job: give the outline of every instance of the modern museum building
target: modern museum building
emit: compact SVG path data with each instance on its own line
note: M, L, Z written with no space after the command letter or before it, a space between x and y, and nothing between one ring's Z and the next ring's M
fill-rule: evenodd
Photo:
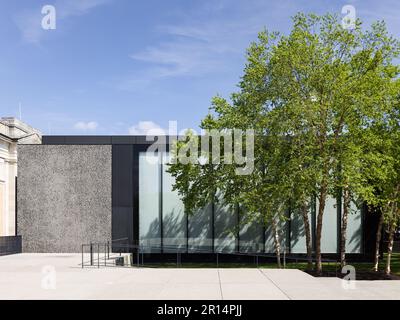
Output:
M257 223L241 224L239 213L220 204L211 204L195 213L186 212L177 192L172 190L174 179L167 171L168 148L149 155L145 153L153 141L147 141L145 136L42 136L42 144L20 145L18 151L17 207L16 219L17 234L22 236L22 252L73 253L81 252L82 244L126 239L128 244L141 245L145 252L163 256L177 251L196 254L203 253L274 253L272 231ZM348 222L347 253L361 256L370 255L374 250L374 238L377 221L376 215L365 213L365 208L357 208L354 204ZM323 226L322 251L326 254L337 254L339 249L341 210L340 201L330 198L327 202ZM282 223L282 247L290 254L304 254L306 249L303 225L300 216L288 211L288 220ZM310 216L313 236L315 233L316 215L313 207Z

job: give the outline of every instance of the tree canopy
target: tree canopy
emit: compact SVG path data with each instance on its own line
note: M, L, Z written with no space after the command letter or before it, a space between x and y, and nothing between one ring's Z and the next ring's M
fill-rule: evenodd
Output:
M342 243L341 250L344 254L347 217L351 200L361 199L369 204L382 208L386 221L398 223L399 173L399 146L399 84L397 80L399 69L393 60L399 55L399 42L387 33L385 22L376 22L367 30L363 29L361 21L357 19L354 29L344 29L335 15L327 14L322 16L299 14L293 16L293 27L288 35L263 30L259 33L258 40L250 45L246 54L246 63L238 92L233 93L229 100L219 96L213 98L210 113L202 120L201 127L207 130L253 129L255 134L254 145L254 169L249 175L236 175L237 163L213 162L184 164L178 161L169 167L170 172L176 179L175 188L181 195L188 211L214 201L242 207L247 221L256 220L265 225L271 224L276 230L280 220L287 219L286 211L289 206L302 214L305 227L309 222L307 217L313 196L317 198L316 271L322 272L321 241L326 200L328 196L343 199ZM191 138L177 143L177 150L187 149ZM279 231L275 231L275 248L278 256L280 250ZM307 234L307 254L311 255L310 235ZM207 161L212 156L206 151L201 154ZM386 210L384 206L390 206L391 210Z

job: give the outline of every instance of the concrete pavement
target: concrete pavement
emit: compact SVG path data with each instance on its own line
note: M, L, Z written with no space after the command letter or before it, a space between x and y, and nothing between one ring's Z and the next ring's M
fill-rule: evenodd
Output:
M299 270L289 269L283 270L271 269L175 269L123 268L103 267L99 269L95 268L80 268L81 256L77 254L20 254L18 255L0 257L0 299L12 300L17 299L32 299L37 300L48 299L57 300L64 299L69 300L80 299L165 300L246 300L250 299L261 300L309 300L344 299L348 300L361 299L400 299L400 281L356 281L354 289L347 289L342 285L344 281L337 278L315 278Z

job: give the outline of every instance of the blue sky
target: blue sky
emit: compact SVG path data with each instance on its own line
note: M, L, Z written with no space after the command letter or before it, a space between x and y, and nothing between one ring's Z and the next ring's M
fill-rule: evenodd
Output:
M19 116L19 103L22 107L22 120L48 134L142 134L147 128L158 127L167 128L169 121L178 121L178 129L189 128L198 128L199 122L207 112L212 96L219 94L227 98L235 90L244 66L245 49L263 27L287 33L291 24L290 17L299 11L319 13L334 12L340 14L343 5L352 4L356 9L357 16L368 24L378 19L385 19L391 33L398 37L400 32L400 2L395 0L385 1L334 1L200 0L66 0L22 1L0 0L0 116ZM57 11L57 27L54 31L41 29L42 7L47 4L54 5Z

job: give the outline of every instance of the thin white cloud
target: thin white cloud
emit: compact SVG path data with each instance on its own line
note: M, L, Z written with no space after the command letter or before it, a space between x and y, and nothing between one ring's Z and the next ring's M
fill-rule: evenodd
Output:
M79 121L81 122L77 122L74 126L75 129L81 131L95 131L98 127L98 123L94 121L87 122Z
M127 75L115 86L119 89L134 91L150 85L159 80L181 77L200 77L206 75L228 73L237 66L238 60L243 59L245 50L251 41L256 39L258 33L266 24L279 18L277 13L271 20L271 10L275 10L280 15L287 15L286 10L278 10L286 7L287 3L281 4L267 4L263 1L256 1L248 6L246 2L237 2L233 6L231 2L217 1L211 5L209 1L190 13L185 12L181 16L177 16L176 23L156 26L155 30L160 34L162 40L131 54L130 57L135 61L141 62L135 70L134 74Z
M141 121L136 124L130 127L128 131L130 135L146 135L151 136L166 135L166 131L163 129L157 124L151 121Z
M19 28L22 35L22 39L26 42L30 43L39 44L42 38L48 31L42 30L41 22L44 17L41 12L42 7L40 6L21 12L14 17L14 21L17 27ZM59 1L61 0L55 2L54 6L56 10L57 28L59 28L59 24L58 22L74 16L79 16L87 14L93 9L111 1L112 0L67 0Z
M60 18L66 18L72 16L78 16L86 14L91 10L99 6L109 3L112 0L61 0L63 1L58 0L55 5L56 9L58 9L58 14Z
M171 43L165 43L161 44L157 47L150 47L139 53L131 55L133 59L149 63L151 66L149 73L153 75L154 78L159 78L172 77L184 75L198 75L206 73L216 68L218 61L213 56L214 49L209 46L206 50L204 45L194 42L182 42L178 41Z
M44 31L41 27L41 23L42 17L40 9L34 11L25 11L20 13L14 17L14 21L17 26L20 30L22 37L25 42L32 43L39 43L39 41L43 35Z
M144 78L150 77L151 80L163 78L189 75L190 76L197 76L207 74L222 69L227 66L224 62L227 54L243 54L243 47L248 43L240 38L252 31L256 33L255 29L250 31L248 26L245 28L241 28L237 25L233 25L221 23L213 23L215 24L193 26L187 25L157 27L158 31L173 38L173 39L148 47L141 51L131 54L130 57L135 60L148 63L148 68Z
M305 0L297 1L283 0L276 2L262 0L240 1L234 2L227 0L203 2L201 6L191 12L187 11L177 16L174 23L155 26L155 30L160 34L162 41L150 45L130 55L133 60L141 62L134 74L128 75L117 84L118 89L133 91L142 89L164 79L183 77L195 77L214 74L222 74L235 68L241 58L243 62L244 53L250 42L256 40L258 32L266 27L271 31L278 30L282 32L286 32L291 23L289 18L299 11L312 12L323 14L328 11L335 12L340 16L342 5L333 3L328 6L321 4L311 4ZM391 0L389 5L376 3L370 13L366 10L371 5L364 5L364 1L351 1L356 4L357 15L363 19L373 16L374 20L384 17L393 25L399 5L397 0Z

